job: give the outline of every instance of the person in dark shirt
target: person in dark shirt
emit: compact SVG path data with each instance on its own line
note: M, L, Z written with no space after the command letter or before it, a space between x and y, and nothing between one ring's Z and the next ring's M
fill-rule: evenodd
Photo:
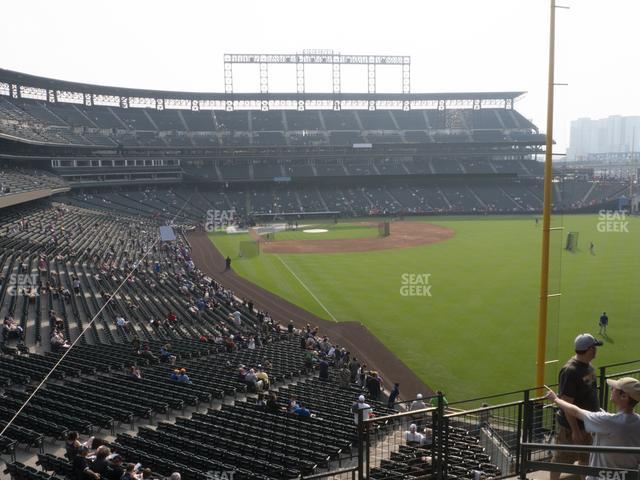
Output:
M231 263L232 261L230 257L228 255L225 260L225 270L230 270L231 268Z
M378 376L377 372L373 371L366 377L365 385L369 393L369 397L374 400L378 400L381 390L381 381Z
M594 412L599 411L599 405L596 374L591 362L596 356L596 349L604 344L590 334L586 333L577 336L574 342L574 348L576 355L568 360L561 370L559 376L559 398L582 409ZM585 431L584 423L566 411L560 410L557 415L556 436L556 443L561 444L584 445L591 445L592 441L591 435ZM588 465L590 454L583 452L556 451L553 458L553 463L573 463L577 461L582 465ZM561 472L550 472L550 480L558 480Z
M329 380L329 364L326 360L326 359L322 358L319 363L319 379L322 380Z
M110 469L105 477L104 475L102 480L119 480L124 476L125 470L123 464L124 460L122 456L116 454L111 460L109 465Z
M277 400L277 396L275 392L271 392L268 399L266 403L265 412L275 414L280 412L281 410Z
M599 322L600 334L605 334L606 336L606 331L609 321L608 317L606 313L604 311L600 317Z
M135 464L131 463L130 463L126 465L125 469L125 473L122 475L120 480L137 480L137 477L135 469Z
M105 446L100 446L96 452L96 457L93 461L91 466L92 470L100 475L102 479L109 479L113 477L113 472L110 463L107 458L111 453L110 449Z
M89 462L87 456L89 450L84 446L79 448L76 455L73 460L72 467L76 478L80 480L100 480L100 475L92 470Z
M292 413L297 416L303 418L307 418L311 416L311 413L307 408L300 404L299 404L293 409Z
M394 386L392 390L389 395L388 402L388 408L393 409L395 405L395 401L396 401L398 397L400 392L399 389L399 383L394 383Z

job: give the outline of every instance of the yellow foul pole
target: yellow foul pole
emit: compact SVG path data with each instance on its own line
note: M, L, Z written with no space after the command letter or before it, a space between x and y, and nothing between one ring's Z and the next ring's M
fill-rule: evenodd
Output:
M541 387L545 384L544 372L545 374L547 323L549 286L549 262L551 218L552 182L553 127L554 95L555 35L555 20L556 4L555 0L550 0L550 18L549 51L547 108L546 147L544 174L544 190L542 244L540 290L538 318L538 332L536 366L536 386Z

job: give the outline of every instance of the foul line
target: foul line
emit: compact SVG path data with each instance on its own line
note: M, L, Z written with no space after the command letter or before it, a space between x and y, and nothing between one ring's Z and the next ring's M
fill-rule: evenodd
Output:
M338 320L334 316L316 296L300 278L293 271L285 262L279 255L275 254L276 258L277 258L306 290L331 318L335 323Z

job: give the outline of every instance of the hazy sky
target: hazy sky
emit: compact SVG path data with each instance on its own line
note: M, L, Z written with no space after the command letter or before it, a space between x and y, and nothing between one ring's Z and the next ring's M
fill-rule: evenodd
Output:
M549 0L431 0L386 2L375 0L273 1L135 0L83 1L23 0L2 3L0 26L0 67L38 75L97 84L160 89L204 91L223 91L223 53L295 53L307 49L332 49L344 54L391 54L412 56L411 92L436 92L522 90L529 92L515 107L545 131ZM557 0L571 9L557 11L557 82L570 85L556 87L556 152L564 151L568 143L569 123L574 118L640 114L640 97L637 74L640 57L637 24L640 14L640 0ZM257 87L257 72L235 70L236 90ZM281 70L272 73L272 89L294 89L294 77ZM345 75L345 86L367 90L364 71L357 77ZM323 71L306 85L329 88L327 71ZM389 90L392 86L387 74L381 73L380 89Z

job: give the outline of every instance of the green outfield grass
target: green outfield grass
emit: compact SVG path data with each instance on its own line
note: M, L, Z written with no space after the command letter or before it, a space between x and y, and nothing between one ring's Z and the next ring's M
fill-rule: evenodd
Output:
M275 233L275 240L306 240L343 239L373 237L378 236L378 229L369 225L346 223L329 223L325 224L307 223L303 223L296 231L290 230ZM324 229L329 231L321 233L306 233L303 231L308 229Z
M452 228L457 232L453 238L437 244L412 248L364 253L267 255L246 259L237 258L238 242L247 239L246 235L214 234L211 238L224 255L234 258L233 268L244 277L324 318L362 322L429 385L445 390L450 401L529 387L533 384L536 338L541 232L532 217L436 217L420 220ZM554 226L564 226L564 231L552 234L552 291L561 290L562 296L550 304L548 358L562 362L572 354L572 341L576 334L585 331L596 333L599 315L605 309L610 317L609 336L594 363L599 365L638 358L640 294L640 219L629 219L629 233L597 232L598 215L554 217ZM425 279L410 275L427 274L431 296L403 296L402 293L420 293L403 287L403 280ZM565 252L562 247L568 231L580 232L579 249L576 253ZM557 371L557 364L550 364L547 382L553 382ZM595 245L595 256L588 251L591 240Z

